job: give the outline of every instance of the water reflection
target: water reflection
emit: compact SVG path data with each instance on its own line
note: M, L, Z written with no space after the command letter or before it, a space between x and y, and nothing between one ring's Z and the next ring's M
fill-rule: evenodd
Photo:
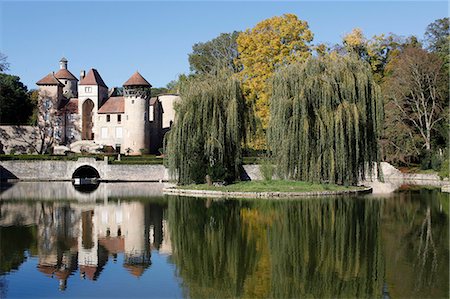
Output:
M376 297L440 298L448 295L449 268L448 197L436 190L402 190L390 196L379 199L371 196L357 197L316 198L292 201L219 200L173 197L119 200L108 199L101 202L35 201L0 201L0 287L7 296L6 278L14 283L15 275L6 275L23 271L21 265L35 259L36 265L28 276L44 275L58 281L60 290L70 289L76 297L88 285L76 281L94 281L105 297L112 284L134 281L140 282L134 286L144 286L157 279L162 273L149 270L154 269L159 255L166 255L164 262L174 267L169 280L180 288L184 297L203 298L249 297L254 298L343 297L347 298ZM155 294L145 289L135 296L168 297L167 293ZM122 297L129 297L126 289L110 294ZM113 274L104 270L115 269Z
M184 292L187 296L196 298L227 297L276 298L288 298L308 296L326 297L380 297L384 280L384 264L380 244L380 202L376 200L356 200L352 198L332 199L328 198L280 202L262 201L254 203L247 201L232 201L214 202L209 206L198 200L174 200L169 202L169 221L178 224L170 226L174 253L173 259L176 264L183 281Z
M30 202L26 203L10 202L2 202L0 207L1 215L0 221L1 237L1 274L17 269L26 259L24 253L27 248L31 254L38 257L37 270L46 276L59 280L59 290L65 290L70 276L78 270L82 279L97 280L110 258L115 260L118 254L124 254L123 267L133 276L140 277L151 264L151 249L160 250L161 254L171 254L170 238L168 234L167 222L163 218L164 203L121 202L120 201L100 204L91 204L55 202Z

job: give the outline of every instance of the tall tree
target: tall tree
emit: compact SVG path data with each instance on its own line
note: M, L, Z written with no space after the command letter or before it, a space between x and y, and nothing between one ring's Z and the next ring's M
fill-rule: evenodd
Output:
M253 29L248 29L244 32L240 34L237 40L239 54L238 63L242 65L243 69L239 74L243 82L244 91L248 100L255 104L256 114L261 120L263 128L266 128L269 120L269 103L268 99L270 94L269 81L277 69L295 62L302 62L311 56L311 47L310 43L313 39L313 34L310 30L307 22L298 19L297 15L291 14L287 14L267 19L259 23Z
M19 77L11 75L0 73L0 124L24 124L28 122L28 120L32 113L33 107L29 99L27 92L27 87L21 82Z
M181 85L181 96L183 100L175 105L176 113L175 120L172 128L168 134L167 144L168 162L171 173L177 177L180 184L184 184L204 182L206 173L214 179L232 181L239 178L241 162L241 144L245 136L245 120L246 108L242 92L240 82L228 72L224 71L216 74L206 74L202 76L191 78Z
M225 68L229 69L233 72L239 71L239 68L235 62L235 61L238 56L237 44L236 40L239 33L235 31L231 33L222 33L217 37L207 42L194 44L192 48L193 52L189 54L189 62L191 71L197 74L201 74L208 73L214 70Z
M271 118L268 137L268 142L277 166L279 175L285 178L317 182L326 181L341 184L355 184L367 174L372 175L372 166L374 162L379 162L378 143L383 115L383 108L380 88L375 82L368 64L352 56L331 56L312 58L305 63L293 65L280 71L274 76L271 103Z
M437 53L447 66L449 62L449 47L450 39L449 18L437 19L432 23L427 26L425 34L425 42L426 40L428 50L432 52Z
M432 132L444 117L443 112L444 108L448 105L448 100L443 93L441 85L448 86L448 76L443 71L443 62L437 55L416 47L408 47L397 57L391 61L389 67L392 71L392 75L387 78L384 85L384 92L388 102L390 102L397 108L406 124L421 136L422 144L422 149L431 150L432 144L431 140Z

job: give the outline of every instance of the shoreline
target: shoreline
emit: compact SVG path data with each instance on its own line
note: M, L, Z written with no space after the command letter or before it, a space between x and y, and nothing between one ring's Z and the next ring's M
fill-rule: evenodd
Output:
M163 195L174 195L196 197L210 197L233 198L261 198L265 199L288 198L298 198L322 196L347 195L372 194L372 187L364 186L362 188L349 190L329 191L321 191L299 192L259 192L237 191L224 191L202 190L182 189L178 189L173 187L167 188L163 188Z

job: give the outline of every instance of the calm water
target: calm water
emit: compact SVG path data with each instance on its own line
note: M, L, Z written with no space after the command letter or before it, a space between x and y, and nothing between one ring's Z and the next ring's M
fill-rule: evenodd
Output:
M214 200L168 196L145 197L142 193L157 195L160 185L105 185L89 195L79 194L79 200L55 199L76 197L71 185L21 183L2 192L0 203L0 297L12 298L21 297L94 297L219 298L236 297L259 298L336 297L405 298L449 298L449 236L448 195L429 189L401 190L389 196L380 198L372 196L356 197L315 198L298 200Z

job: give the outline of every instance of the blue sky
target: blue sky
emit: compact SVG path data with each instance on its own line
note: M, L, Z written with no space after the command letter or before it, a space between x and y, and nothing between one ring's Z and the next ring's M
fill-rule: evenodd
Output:
M161 2L147 1L130 2L112 1L89 2L85 1L4 1L0 2L0 51L7 55L11 65L9 73L20 76L22 81L30 88L37 88L34 83L50 72L58 70L58 60L64 56L69 60L69 70L78 77L81 69L97 68L108 87L120 86L137 70L155 87L164 86L180 74L189 72L188 56L194 43L208 41L221 33L249 29L263 19L286 13L294 13L301 19L307 21L314 34L314 43L324 42L333 44L339 42L344 34L356 27L361 28L368 37L377 34L392 32L404 36L415 35L422 37L427 25L436 19L448 16L448 1L416 1L412 2L368 1L351 2L337 1L304 1L298 2L268 1L261 2L253 1L242 2L196 1Z

